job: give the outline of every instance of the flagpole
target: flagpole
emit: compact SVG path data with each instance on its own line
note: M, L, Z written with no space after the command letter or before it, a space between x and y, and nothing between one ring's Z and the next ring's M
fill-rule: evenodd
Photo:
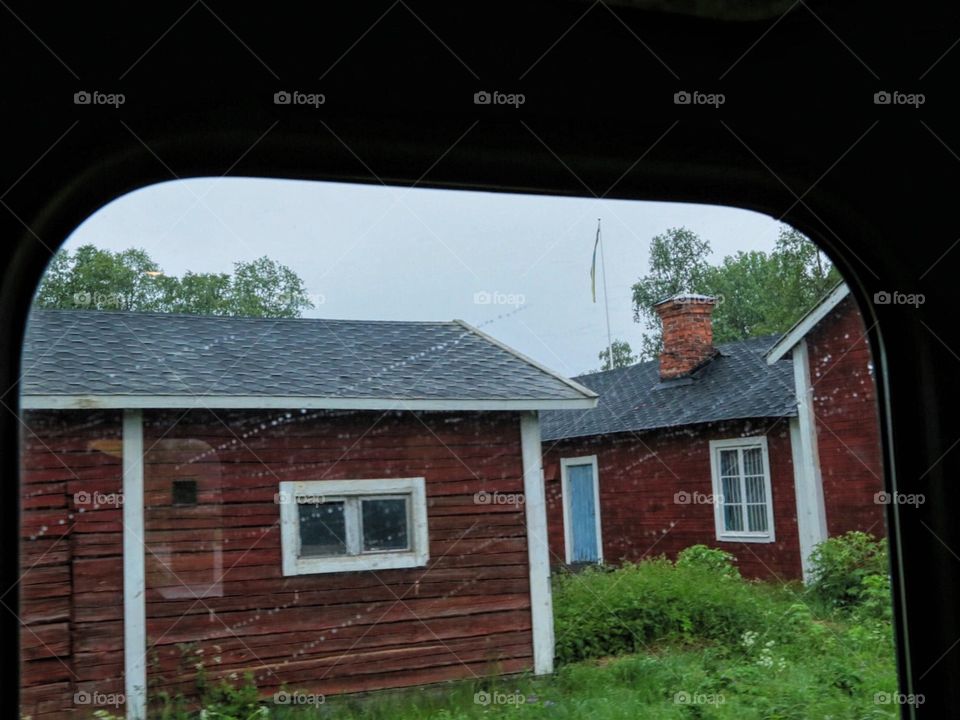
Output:
M603 277L603 286L605 306L606 325L608 340L608 360L610 369L614 369L614 359L612 349L612 338L610 326L609 306L607 288L607 284L602 237L600 228L601 221L598 217L598 239L600 252L601 266L601 270Z

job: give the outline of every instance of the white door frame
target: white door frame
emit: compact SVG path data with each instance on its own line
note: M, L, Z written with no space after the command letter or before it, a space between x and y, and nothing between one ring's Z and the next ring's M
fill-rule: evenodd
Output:
M597 551L598 563L603 563L603 543L601 519L601 511L599 491L599 479L597 455L561 458L560 462L561 472L561 481L565 550L565 559L568 565L572 562L572 537L571 510L569 505L570 497L568 481L568 466L592 465Z

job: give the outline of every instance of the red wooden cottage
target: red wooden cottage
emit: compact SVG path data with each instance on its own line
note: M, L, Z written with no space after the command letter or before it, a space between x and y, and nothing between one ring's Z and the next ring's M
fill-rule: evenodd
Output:
M882 508L874 499L882 487L874 383L862 319L845 287L841 285L782 338L771 336L713 347L710 316L716 301L701 295L680 295L657 305L663 324L664 348L659 360L575 378L598 393L600 400L596 409L549 412L543 415L544 459L551 556L553 565L636 560L664 553L670 556L695 543L732 551L745 575L796 578L808 573L811 548L829 535L857 528L882 535Z
M538 412L595 406L595 393L538 365L462 322L373 322L263 319L43 310L32 316L25 347L23 389L23 521L21 601L23 623L22 712L36 719L65 717L103 707L142 719L149 693L188 691L200 662L213 679L252 673L265 695L284 686L329 695L503 672L552 670L553 636Z

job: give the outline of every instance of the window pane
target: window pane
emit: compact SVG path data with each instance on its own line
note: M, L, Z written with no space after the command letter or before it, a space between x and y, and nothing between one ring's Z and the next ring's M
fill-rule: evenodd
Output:
M745 477L746 493L746 502L751 503L765 503L765 485L763 476Z
M737 505L724 504L724 529L727 531L743 531L743 523L741 506Z
M743 451L744 461L744 474L749 475L763 475L762 452L760 448L750 448Z
M724 478L722 482L722 501L726 504L736 504L742 502L739 479L735 477L733 478Z
M722 476L737 476L739 472L738 454L736 450L720 450L721 469L720 472Z
M298 505L299 513L301 547L300 556L325 556L346 554L344 503L342 502L304 503Z
M761 504L755 505L748 505L748 529L754 532L767 531L767 512L766 505Z
M363 551L390 550L399 550L408 548L407 507L407 499L372 499L362 501L363 541Z

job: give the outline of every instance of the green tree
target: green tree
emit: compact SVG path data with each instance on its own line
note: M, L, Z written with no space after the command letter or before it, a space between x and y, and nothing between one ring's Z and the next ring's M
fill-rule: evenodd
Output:
M804 312L842 279L839 272L814 243L797 230L782 226L773 255L777 265L776 269L778 289L785 300L777 305L791 324L796 321L798 314Z
M643 338L640 354L641 359L650 359L658 357L662 344L660 319L652 306L661 300L682 292L706 293L707 289L706 278L711 269L707 259L711 251L709 243L688 228L669 228L664 234L655 236L651 243L649 272L632 286L634 320L645 325L646 332Z
M775 295L777 262L771 255L761 251L741 252L725 257L720 265L709 269L707 280L710 294L716 297L718 301L713 313L713 330L715 343L722 343L775 332L779 325L779 316L783 314L774 308L777 303Z
M659 300L681 292L694 292L716 296L719 302L713 313L714 341L719 344L762 335L784 332L840 280L839 273L814 244L801 233L789 227L781 227L773 252L768 253L760 251L741 252L725 257L718 266L709 265L710 244L685 228L674 228L653 239L651 247L650 272L633 285L634 319L645 323L647 332L640 353L641 359L656 359L662 345L660 322L652 306Z
M621 340L614 340L609 348L605 348L598 354L598 358L602 361L601 370L609 370L628 366L634 364L637 360L629 343ZM610 359L611 349L613 357L612 364Z
M265 256L251 262L236 262L233 273L186 273L181 277L166 275L143 249L131 249L114 252L85 244L72 252L63 249L54 256L37 292L35 306L42 308L118 310L282 318L300 316L304 310L313 307L302 280L293 270Z
M293 270L264 256L250 263L237 262L234 266L234 274L228 292L229 305L234 310L230 314L278 318L299 316L302 310L314 307L307 296L302 280Z
M136 248L115 252L99 249L92 245L83 245L71 255L68 251L59 251L50 263L37 294L36 303L39 307L74 308L108 310L159 310L163 292L154 279L161 270L145 251Z

